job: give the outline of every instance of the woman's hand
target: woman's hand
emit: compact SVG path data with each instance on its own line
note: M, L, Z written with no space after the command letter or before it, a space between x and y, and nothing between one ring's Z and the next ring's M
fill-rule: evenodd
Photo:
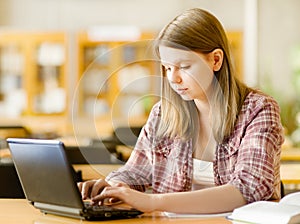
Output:
M81 182L77 183L80 193L81 191L82 199L84 200L93 198L99 194L107 187L113 186L116 187L123 187L128 188L130 187L126 184L121 182L114 183L114 182L109 183L107 182L103 179L100 179L96 180L90 180L85 182ZM109 202L112 203L118 202L120 200L116 198L109 198Z
M104 188L108 186L111 186L103 179L99 179L97 180L91 180L83 182L81 182L77 183L80 193L81 191L82 199L84 200L92 198L101 193Z
M134 208L139 210L143 212L151 212L155 210L154 205L155 196L156 195L143 193L129 188L125 186L126 187L122 186L117 187L113 186L106 186L101 193L91 198L92 202L95 203L102 204L105 199L107 198L111 198L118 199L129 205Z

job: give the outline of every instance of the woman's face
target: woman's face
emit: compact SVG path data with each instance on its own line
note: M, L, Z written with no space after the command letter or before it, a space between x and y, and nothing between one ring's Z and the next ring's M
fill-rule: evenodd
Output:
M164 46L160 44L159 50L161 62L165 70L165 73L172 89L178 94L185 100L206 100L212 85L213 80L214 76L214 56L210 53L205 55L197 52L178 49Z

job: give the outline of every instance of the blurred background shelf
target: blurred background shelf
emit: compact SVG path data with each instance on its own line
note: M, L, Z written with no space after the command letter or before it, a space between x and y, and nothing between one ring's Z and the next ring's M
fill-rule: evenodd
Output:
M0 34L0 92L1 98L0 100L1 116L6 117L16 116L15 117L26 115L26 116L59 115L66 115L68 110L66 66L68 62L67 55L67 40L65 32L47 32L3 31Z

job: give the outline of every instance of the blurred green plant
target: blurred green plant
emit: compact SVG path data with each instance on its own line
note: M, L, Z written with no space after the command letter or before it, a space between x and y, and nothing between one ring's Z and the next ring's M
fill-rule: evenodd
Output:
M281 119L282 123L285 128L286 135L291 135L298 127L298 125L296 119L297 113L299 113L300 109L300 99L296 98L296 94L292 94L292 96L287 95L283 92L279 91L273 87L272 82L270 75L265 75L261 83L260 88L261 89L266 93L273 97L278 103L280 107L280 111Z
M281 119L282 123L285 128L285 134L291 137L294 145L300 145L300 44L295 46L291 50L290 55L290 59L291 65L290 63L292 73L291 80L291 85L292 89L290 94L286 94L285 92L279 91L275 89L272 83L273 79L271 78L271 74L265 74L262 80L260 87L264 92L272 96L278 103L280 107L281 113Z

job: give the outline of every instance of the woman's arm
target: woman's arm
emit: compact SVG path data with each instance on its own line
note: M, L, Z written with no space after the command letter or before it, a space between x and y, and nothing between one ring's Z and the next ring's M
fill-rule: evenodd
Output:
M232 185L227 184L225 185L209 188L196 191L176 193L163 194L159 195L154 195L155 200L155 210L161 211L165 211L179 213L219 213L232 211L233 209L241 206L246 204L246 202L239 190Z
M106 177L106 181L121 182L128 184L132 188L141 191L145 191L147 187L152 184L152 178L153 164L152 151L154 147L154 141L156 130L156 126L158 125L160 117L160 104L158 103L153 106L150 114L148 119L145 125L142 129L134 149L131 154L129 159L123 167L116 171L111 173Z
M219 213L232 211L235 208L246 204L246 202L242 195L234 186L228 184L226 185L218 186L197 191L183 192L159 194L147 194L123 187L108 187L99 195L98 195L91 199L95 203L101 201L106 198L118 198L131 206L144 212L161 211L180 213Z

